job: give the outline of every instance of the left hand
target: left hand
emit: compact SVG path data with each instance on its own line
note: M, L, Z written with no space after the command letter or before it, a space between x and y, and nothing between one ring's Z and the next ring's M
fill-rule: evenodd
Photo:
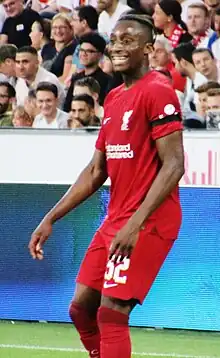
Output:
M114 263L118 260L122 261L125 257L130 257L132 252L135 247L139 237L139 233L140 229L132 227L132 224L127 223L116 235L111 244L110 248L109 259L112 259L114 255Z

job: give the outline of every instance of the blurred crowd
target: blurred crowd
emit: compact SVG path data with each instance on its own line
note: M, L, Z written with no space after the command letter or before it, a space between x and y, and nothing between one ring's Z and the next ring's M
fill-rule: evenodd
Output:
M156 35L153 49L149 56L149 68L161 72L173 87L180 101L185 128L220 129L220 0L88 0L26 0L0 0L0 127L65 128L100 127L104 114L103 105L105 97L110 90L122 84L122 75L114 71L108 52L108 44L111 39L111 32L121 15L126 12L145 13L152 16L156 31Z

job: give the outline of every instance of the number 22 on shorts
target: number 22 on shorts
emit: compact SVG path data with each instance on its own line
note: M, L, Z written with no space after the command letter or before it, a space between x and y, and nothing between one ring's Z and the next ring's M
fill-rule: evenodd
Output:
M124 258L122 262L120 264L116 263L113 262L114 257L110 260L109 260L106 266L106 270L104 278L107 281L113 280L116 284L125 284L127 280L127 275L123 275L123 272L127 271L129 269L130 263L130 259L126 258Z

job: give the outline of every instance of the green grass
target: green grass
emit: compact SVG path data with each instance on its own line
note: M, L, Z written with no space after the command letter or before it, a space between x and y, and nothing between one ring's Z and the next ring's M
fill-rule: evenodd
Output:
M78 350L82 349L77 333L71 324L33 323L15 322L15 323L0 321L0 358L86 358L88 354L78 351L57 351L56 349L60 348ZM185 357L189 356L197 358L204 357L216 357L220 358L220 333L212 333L187 331L165 330L152 330L132 328L131 330L133 347L133 352L135 352L134 358L140 358L144 356L151 358L160 357L171 358L174 353L174 357ZM28 346L39 346L46 349L28 349ZM2 345L13 345L18 347L3 348ZM54 350L47 350L46 347L54 348ZM25 349L17 346L27 346ZM136 353L146 353L141 355ZM154 355L149 354L154 352Z

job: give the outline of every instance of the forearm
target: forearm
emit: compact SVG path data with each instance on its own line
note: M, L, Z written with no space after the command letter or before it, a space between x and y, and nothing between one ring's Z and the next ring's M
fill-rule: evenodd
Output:
M161 168L151 187L146 196L145 199L138 209L130 219L136 228L140 228L144 223L150 216L161 204L163 202L176 186L181 178L184 172L184 166L175 161L171 162L173 163L164 164Z
M89 164L82 172L76 182L75 182L61 199L50 211L46 216L46 219L53 223L65 216L65 215L84 201L95 192L103 185L107 178L105 172L99 171L94 168L92 164Z

